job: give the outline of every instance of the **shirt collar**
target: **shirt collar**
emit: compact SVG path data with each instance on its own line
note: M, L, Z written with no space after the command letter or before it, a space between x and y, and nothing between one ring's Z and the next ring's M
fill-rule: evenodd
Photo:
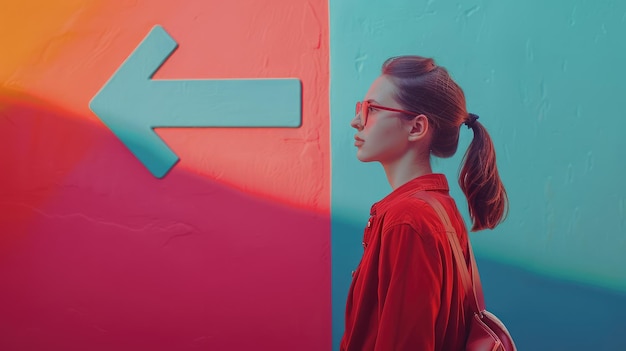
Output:
M384 198L372 206L370 213L372 215L385 212L389 207L391 205L397 201L412 195L419 191L431 190L432 191L441 191L448 192L449 188L447 180L444 174L434 173L420 176L409 181L394 190Z

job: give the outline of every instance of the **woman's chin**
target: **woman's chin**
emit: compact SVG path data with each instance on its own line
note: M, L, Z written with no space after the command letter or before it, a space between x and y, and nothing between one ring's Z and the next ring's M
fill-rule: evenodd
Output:
M364 162L370 162L374 161L359 149L357 152L356 156L359 161Z

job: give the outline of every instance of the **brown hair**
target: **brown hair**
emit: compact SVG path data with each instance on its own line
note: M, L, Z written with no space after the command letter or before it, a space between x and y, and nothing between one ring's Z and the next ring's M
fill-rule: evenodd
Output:
M445 158L453 156L456 152L461 128L468 120L465 97L463 91L453 80L445 68L436 65L433 59L416 56L403 56L389 58L382 66L382 73L390 78L396 88L395 100L407 110L425 114L434 130L430 152L435 156ZM459 184L468 201L470 216L473 222L472 232L488 228L493 229L505 219L508 208L508 198L497 169L495 151L492 140L483 125L476 120L469 124L474 133L474 137L464 156L459 173Z

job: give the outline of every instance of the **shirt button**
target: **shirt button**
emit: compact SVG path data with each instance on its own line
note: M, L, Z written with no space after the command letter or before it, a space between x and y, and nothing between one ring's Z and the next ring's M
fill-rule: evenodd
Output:
M367 247L367 243L366 242L362 242L362 245L365 249Z
M371 227L371 220L368 220L367 225L368 228Z

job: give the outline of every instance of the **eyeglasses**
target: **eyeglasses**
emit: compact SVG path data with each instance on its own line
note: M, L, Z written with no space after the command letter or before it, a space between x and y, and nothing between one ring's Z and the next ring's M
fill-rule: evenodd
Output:
M360 114L361 123L364 128L366 124L368 119L368 115L371 108L395 112L405 113L406 114L416 116L420 114L418 113L412 112L393 108L372 104L367 100L363 101L356 102L355 116Z

